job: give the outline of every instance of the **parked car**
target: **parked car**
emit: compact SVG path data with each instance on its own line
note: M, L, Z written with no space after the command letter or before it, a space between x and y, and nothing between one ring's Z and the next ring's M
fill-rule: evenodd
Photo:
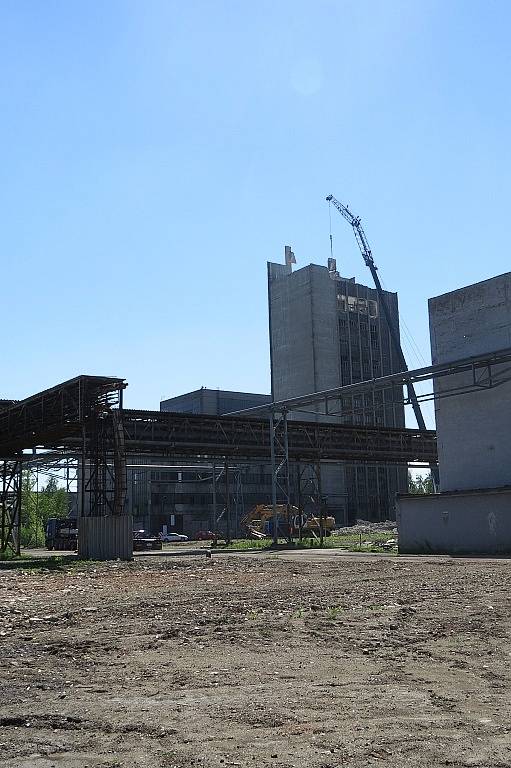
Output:
M161 533L159 535L160 540L163 542L180 542L189 541L188 536L174 532L170 532L165 534Z
M215 540L221 538L221 536L219 533L215 533L211 531L205 531L201 530L196 534L196 538L198 541L203 540Z
M162 543L159 538L143 530L133 531L133 551L162 550Z

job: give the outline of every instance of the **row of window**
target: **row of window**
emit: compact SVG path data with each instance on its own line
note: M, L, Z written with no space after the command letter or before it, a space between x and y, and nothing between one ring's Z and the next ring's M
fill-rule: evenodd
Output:
M356 312L367 315L374 318L378 316L378 306L376 301L352 296L347 296L344 294L337 294L337 300L339 309L344 312Z

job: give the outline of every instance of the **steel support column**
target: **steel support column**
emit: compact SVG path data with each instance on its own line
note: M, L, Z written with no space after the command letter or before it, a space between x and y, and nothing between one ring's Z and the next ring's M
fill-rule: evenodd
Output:
M88 516L101 516L109 514L118 515L124 513L127 487L126 456L121 391L121 396L118 409L99 415L88 422L84 453L85 467L82 466L82 484L88 464L88 476L85 481L84 486L85 491L89 493Z
M0 463L0 552L4 553L9 550L14 554L19 555L21 543L22 475L22 462L19 458L12 460L5 460Z
M315 466L315 470L317 479L317 499L320 535L320 546L323 546L324 532L324 500L322 494L321 469L321 464L319 460L318 460Z
M225 476L225 480L226 518L226 544L230 545L232 540L231 525L231 505L230 488L229 465L226 460L224 467Z
M213 462L212 471L212 498L213 516L212 520L210 519L209 530L216 534L217 530L217 497L216 474L216 466Z
M290 476L288 429L287 409L278 412L272 409L270 416L270 446L272 477L273 534L273 543L278 544L278 504L284 505L286 509L286 519L287 525L286 538L291 542L291 529L289 517L290 511Z

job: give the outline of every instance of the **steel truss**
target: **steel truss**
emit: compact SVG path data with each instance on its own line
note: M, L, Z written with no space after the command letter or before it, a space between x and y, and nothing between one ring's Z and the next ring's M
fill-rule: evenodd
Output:
M273 410L270 415L270 449L272 480L273 531L273 540L276 545L278 538L278 514L277 505L283 505L286 509L286 538L291 542L291 524L290 517L291 495L288 428L287 409L281 411Z
M14 554L19 555L21 542L21 517L22 495L22 461L20 456L12 460L4 460L0 462L0 552L5 553L10 550Z
M119 393L125 386L124 380L110 377L81 376L0 409L0 456L11 456L20 451L41 446L48 448L60 448L71 438L81 437L83 426L103 412L111 410L119 402Z
M310 516L318 517L320 523L320 539L322 543L324 532L322 523L325 506L325 500L322 494L321 475L321 462L306 463L304 464L298 461L295 468L296 474L296 487L298 515L298 536L300 541L302 538L302 527L304 520Z
M81 515L86 510L85 499L86 489L89 495L88 514L119 514L124 511L126 488L126 459L122 418L122 393L125 386L124 380L109 377L81 376L20 401L0 401L0 551L10 550L19 554L22 513L22 488L23 468L48 462L54 466L76 457L76 453L81 447L81 471L88 467L87 490L85 482L81 483ZM40 455L22 452L44 448L48 453ZM66 481L69 487L69 472Z
M230 466L226 458L217 475L217 467L214 463L211 468L212 472L211 476L212 504L213 509L210 521L209 529L217 532L220 521L225 522L226 538L227 543L231 543L233 531L233 526L232 505L234 500L235 513L234 516L234 537L237 534L239 514L238 505L238 488L240 481L240 473L238 468ZM236 486L236 492L233 500L231 487L231 472L235 480ZM188 481L195 484L198 481ZM220 514L217 513L220 506Z
M125 409L123 415L126 451L130 453L169 456L201 456L206 460L210 457L258 458L268 460L271 454L270 426L268 417L259 419L248 416L222 416L196 415L156 411L140 411ZM428 463L437 459L435 432L412 429L291 420L287 420L289 458L313 461L319 459L344 460L407 464L411 462ZM283 409L275 408L277 413Z
M122 419L122 390L118 410L100 414L89 423L89 429L84 432L81 468L82 481L81 485L82 493L81 514L90 516L119 515L124 511L127 486L126 457ZM88 494L89 504L85 503L84 494Z
M297 459L294 463L294 479L292 469L292 461L289 455L288 420L287 410L272 413L270 420L273 523L273 543L278 544L278 506L284 506L286 510L286 537L289 543L294 539L294 532L298 532L298 539L302 541L302 527L306 519L311 515L319 518L320 542L323 542L324 531L322 523L326 501L322 495L321 474L321 461L301 461ZM292 506L296 507L298 520L292 520Z
M352 410L331 411L328 404L341 398L381 391L398 386L405 386L409 383L418 383L431 380L436 381L443 378L463 373L469 373L471 378L462 385L455 383L451 386L442 387L441 391L434 391L417 395L418 401L423 401L467 394L483 389L495 388L511 380L511 367L495 369L511 362L511 348L508 347L494 352L459 359L449 362L401 372L335 388L282 400L268 405L257 406L228 414L226 416L234 416L238 415L260 417L267 413L269 408L299 412L311 405L324 405L326 415L330 417L350 415ZM405 405L411 403L410 398L403 398Z
M288 409L275 404L270 424L267 418L193 415L123 409L122 393L126 383L121 378L81 376L21 401L2 401L0 405L1 535L0 544L3 549L20 550L22 467L38 462L80 461L80 514L100 515L121 514L126 506L126 453L168 456L193 456L206 461L236 459L267 459L273 450L272 460L275 504L280 497L290 509L290 460L313 464L323 460L349 460L390 463L428 462L436 460L435 432L328 423L288 421ZM45 454L22 453L31 450L43 449ZM234 495L241 500L236 505L242 504L241 486Z
M434 392L418 396L403 398L405 404L416 404L417 400L437 399L465 394L482 389L490 389L500 385L511 379L511 367L502 368L503 364L511 363L511 349L507 348L496 352L414 370L406 371L375 379L293 398L229 414L248 417L262 415L269 410L270 436L270 450L272 465L272 501L274 513L274 544L277 540L277 504L286 504L288 512L288 538L292 538L289 524L290 490L288 412L305 412L318 417L317 413L304 410L308 407L324 405L324 418L342 417L351 413L342 408L333 412L330 404L342 402L343 397L365 394L432 379L436 380L457 374L469 372L472 378L461 385L457 382ZM313 472L301 470L298 456L297 479L297 488L299 519L302 520L302 499L304 495L316 499L317 514L322 522L324 507L321 492L321 473L320 458L328 454L328 450L319 451L316 463L312 463ZM378 437L372 447L373 460L378 460ZM313 423L319 432L327 432L330 425ZM426 461L432 466L437 457L426 458L424 454L421 461ZM352 436L356 445L361 438L361 433ZM384 431L381 427L374 432L381 437ZM420 430L418 434L427 435L428 431ZM301 423L301 428L306 431L305 423ZM322 539L324 526L320 525Z
M242 475L243 467L230 464L226 459L217 476L215 464L213 465L212 480L213 520L210 530L217 531L220 520L225 522L226 539L229 543L233 537L237 539L240 521L244 514L243 483ZM221 511L217 514L218 506Z

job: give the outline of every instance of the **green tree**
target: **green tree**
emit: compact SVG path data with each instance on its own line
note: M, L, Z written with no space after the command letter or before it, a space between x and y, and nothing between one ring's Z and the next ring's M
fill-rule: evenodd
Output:
M36 545L44 540L44 533L41 528L38 518L38 494L35 489L36 485L36 479L34 474L29 470L23 471L22 480L21 507L21 543L23 546Z
M67 518L68 510L67 494L65 488L59 488L56 480L52 477L40 492L39 507L39 516L44 526L49 518Z
M52 477L44 487L38 490L36 476L31 470L23 471L22 486L21 537L22 546L40 546L44 544L46 523L48 519L54 517L63 518L67 517L68 511L67 494L65 488L59 488L56 480Z
M408 473L408 485L409 493L419 495L426 494L430 494L434 492L431 472L423 476L418 474L415 479L410 471Z

